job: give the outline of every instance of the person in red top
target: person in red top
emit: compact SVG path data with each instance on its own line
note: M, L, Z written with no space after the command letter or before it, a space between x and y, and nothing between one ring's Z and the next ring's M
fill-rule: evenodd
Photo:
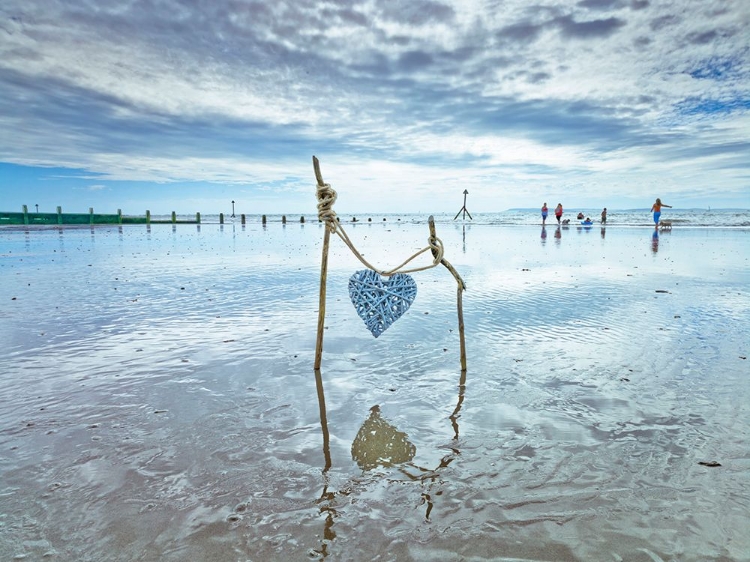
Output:
M658 228L661 212L661 207L673 208L668 205L661 202L660 198L657 198L651 209L653 213L653 219L655 224L655 228Z
M548 215L548 208L546 202L542 205L541 212L543 221L543 225L546 223L546 219Z
M555 216L557 220L558 224L560 224L562 215L563 215L563 207L561 203L558 203L558 204L555 210Z

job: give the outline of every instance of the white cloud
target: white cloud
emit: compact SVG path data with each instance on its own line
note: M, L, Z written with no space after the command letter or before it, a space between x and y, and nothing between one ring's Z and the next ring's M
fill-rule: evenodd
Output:
M117 2L76 3L9 0L0 10L0 153L4 162L83 169L101 180L155 182L165 191L172 182L194 181L258 187L305 207L311 154L325 155L324 164L344 171L352 205L421 205L427 199L444 209L453 208L455 185L469 185L497 209L518 205L538 192L573 192L583 198L598 194L609 199L651 198L653 185L672 182L675 196L703 198L709 183L713 194L734 205L748 186L750 85L747 39L750 11L741 0L716 5L698 0L665 2L504 2L502 8L480 1L327 4L284 2L239 5L220 1L191 7L175 1L152 5L150 12Z

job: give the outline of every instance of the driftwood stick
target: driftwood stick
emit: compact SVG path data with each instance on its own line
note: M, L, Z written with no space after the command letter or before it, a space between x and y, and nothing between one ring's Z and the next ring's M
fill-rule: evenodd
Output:
M319 297L319 312L317 330L317 336L314 369L319 370L321 365L323 344L323 336L325 319L327 272L330 236L330 229L326 223L324 235L322 253L320 282ZM317 195L320 201L320 189L325 186L320 170L318 158L313 155L313 160L314 170L318 185Z
M319 161L317 157L313 156L313 161L314 171L316 178L318 186L321 187L325 185L322 176L320 169Z
M325 320L326 296L327 274L328 255L329 251L330 232L326 226L324 236L322 254L320 283L319 298L319 312L317 328L317 336L314 369L320 369L322 357L324 324Z
M460 342L460 350L461 370L465 373L467 369L466 356L466 350L464 330L464 325L462 301L463 288L462 286L463 282L461 279L457 291L457 309L458 323Z
M330 469L332 464L330 452L330 440L327 419L326 408L323 384L321 373L319 369L314 370L315 375L317 392L319 404L319 408L321 427L323 438L323 451L325 462L324 473Z
M460 343L460 358L462 372L467 370L463 313L462 300L462 294L466 287L464 282L457 270L443 257L440 262L443 265L449 270L456 280L458 285L457 292L457 306L458 324ZM430 241L431 247L436 242L436 232L434 218L431 214L428 220L430 235ZM432 251L433 257L437 257L437 251L433 246Z

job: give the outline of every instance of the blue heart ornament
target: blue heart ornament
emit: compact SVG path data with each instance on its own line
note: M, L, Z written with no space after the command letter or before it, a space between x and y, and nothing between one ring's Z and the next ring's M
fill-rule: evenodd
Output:
M381 334L407 311L416 298L417 288L416 284L412 277L406 274L397 273L385 278L373 270L368 269L355 272L349 279L349 294L356 311L375 338Z

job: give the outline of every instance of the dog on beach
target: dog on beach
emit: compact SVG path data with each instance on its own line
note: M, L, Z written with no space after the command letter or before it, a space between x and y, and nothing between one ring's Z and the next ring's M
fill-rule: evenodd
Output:
M563 225L569 225L570 221L570 219L563 219L562 222Z
M672 222L668 220L662 220L659 222L659 226L661 230L671 230L672 228Z

